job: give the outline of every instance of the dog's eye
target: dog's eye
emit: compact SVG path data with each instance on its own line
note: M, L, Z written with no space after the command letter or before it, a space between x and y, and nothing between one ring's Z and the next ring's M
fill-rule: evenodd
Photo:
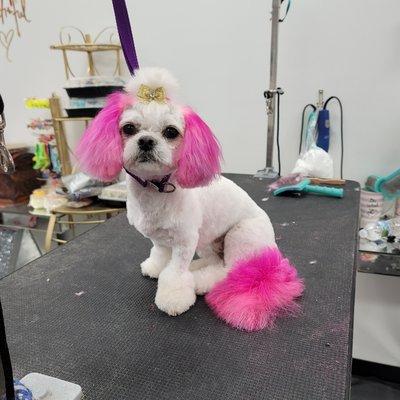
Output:
M121 132L126 135L129 136L131 136L137 133L137 129L135 125L130 123L126 123L128 124L123 125L121 129Z
M174 139L179 136L179 132L176 128L172 126L169 126L165 128L163 132L163 136L167 138L168 139Z

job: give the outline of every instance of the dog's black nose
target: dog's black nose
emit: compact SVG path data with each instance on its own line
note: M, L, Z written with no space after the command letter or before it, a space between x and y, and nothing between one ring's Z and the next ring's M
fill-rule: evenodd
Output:
M138 145L140 149L141 150L145 151L149 151L153 149L155 145L155 141L154 139L150 137L144 136L145 137L141 137L138 141Z

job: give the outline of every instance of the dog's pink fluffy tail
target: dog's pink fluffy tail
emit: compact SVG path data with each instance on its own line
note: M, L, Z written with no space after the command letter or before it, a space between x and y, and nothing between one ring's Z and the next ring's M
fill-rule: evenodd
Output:
M211 309L222 319L232 326L236 328L248 331L254 331L273 326L275 318L281 313L294 312L298 311L299 306L294 300L302 294L304 287L303 282L297 275L297 271L281 253L277 248L265 248L263 251L246 259L238 261L233 267L225 279L216 284L206 296L206 300Z

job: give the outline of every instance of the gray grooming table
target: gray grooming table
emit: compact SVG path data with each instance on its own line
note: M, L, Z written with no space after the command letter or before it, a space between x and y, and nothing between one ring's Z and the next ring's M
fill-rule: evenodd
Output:
M275 198L264 193L266 183L245 175L228 175L247 191L269 214L273 222L280 248L297 267L306 284L305 294L301 301L303 312L299 317L278 319L276 329L249 334L232 329L215 318L201 297L192 309L178 317L170 317L157 310L153 302L157 281L141 277L139 263L147 257L151 243L128 225L125 215L117 216L17 271L0 281L0 287L12 360L16 378L31 372L39 372L77 383L82 386L87 399L100 400L220 400L266 400L338 400L348 399L350 389L354 286L359 200L358 183L346 183L344 200L309 195L304 198Z

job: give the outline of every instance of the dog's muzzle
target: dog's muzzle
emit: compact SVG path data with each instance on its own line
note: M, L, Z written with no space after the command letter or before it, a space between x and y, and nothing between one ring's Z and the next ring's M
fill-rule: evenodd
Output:
M148 152L154 149L156 142L153 138L146 136L142 136L138 141L138 146L140 150L144 152Z

